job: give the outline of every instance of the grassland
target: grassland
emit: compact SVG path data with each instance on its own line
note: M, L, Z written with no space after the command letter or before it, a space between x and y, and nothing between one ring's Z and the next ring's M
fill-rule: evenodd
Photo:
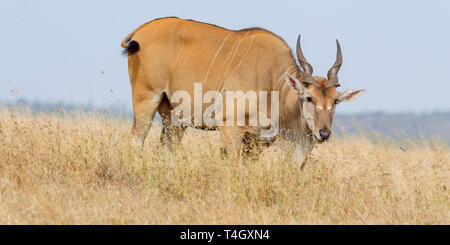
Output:
M87 114L67 115L60 112L32 116L28 113L20 113L11 108L0 109L0 224L450 224L450 152L448 146L436 140L417 141L413 140L395 141L388 138L369 139L363 135L356 136L336 137L329 143L316 146L304 170L300 170L290 153L278 146L265 149L259 159L248 159L240 163L221 158L217 134L191 130L187 132L178 150L172 152L162 149L159 143L160 127L153 126L141 155L135 151L129 132L131 121L98 115L93 117Z

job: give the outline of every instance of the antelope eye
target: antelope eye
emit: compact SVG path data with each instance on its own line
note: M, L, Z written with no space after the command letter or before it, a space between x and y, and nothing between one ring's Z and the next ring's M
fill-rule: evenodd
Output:
M312 98L311 97L307 97L307 101L310 102L312 102Z

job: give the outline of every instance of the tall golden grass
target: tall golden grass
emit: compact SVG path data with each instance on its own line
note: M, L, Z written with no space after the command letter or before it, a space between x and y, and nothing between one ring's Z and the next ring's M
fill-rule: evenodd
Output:
M300 170L299 165L288 152L278 146L265 149L259 159L247 159L240 163L221 158L217 134L191 130L187 132L179 148L173 152L162 149L159 143L160 127L154 125L146 141L145 150L140 154L135 151L129 132L131 121L104 116L91 116L86 114L64 115L60 113L42 114L37 116L15 112L13 108L0 110L0 224L450 224L450 154L448 146L437 141L421 141L407 140L400 142L385 138L372 141L363 136L335 137L331 142L316 146L304 170Z

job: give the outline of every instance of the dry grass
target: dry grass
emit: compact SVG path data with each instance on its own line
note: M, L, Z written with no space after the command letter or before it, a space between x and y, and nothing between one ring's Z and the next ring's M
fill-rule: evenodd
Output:
M399 144L387 139L372 143L364 137L335 138L332 142L316 147L306 168L302 171L290 155L278 147L267 148L258 160L248 160L240 164L221 158L216 134L191 131L187 133L179 150L172 153L162 150L159 145L159 128L153 127L147 140L145 150L141 156L136 154L129 135L130 121L84 115L71 116L45 115L35 117L2 109L0 113L0 224L450 224L450 153L447 146L436 141L424 142L405 141Z

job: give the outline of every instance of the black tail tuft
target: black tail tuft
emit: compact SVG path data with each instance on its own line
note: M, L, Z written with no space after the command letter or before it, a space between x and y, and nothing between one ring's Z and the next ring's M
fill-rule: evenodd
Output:
M140 49L140 46L138 42L133 40L131 41L129 41L126 45L128 46L122 51L122 55L127 56L137 53Z

